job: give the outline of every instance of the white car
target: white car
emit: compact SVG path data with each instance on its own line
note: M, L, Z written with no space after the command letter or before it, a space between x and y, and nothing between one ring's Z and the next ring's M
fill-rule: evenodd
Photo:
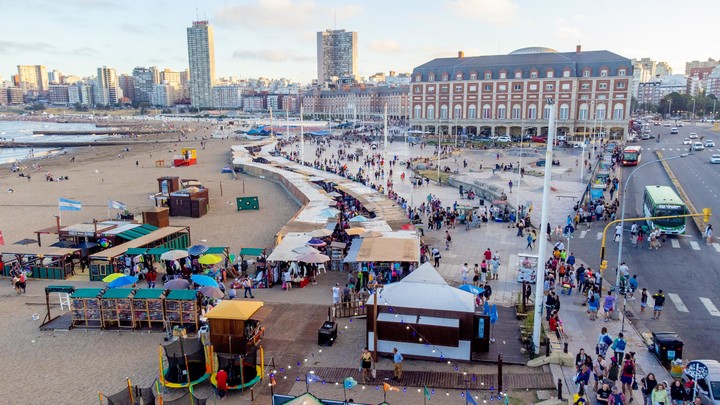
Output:
M670 134L678 134L678 132L679 132L677 127L672 127L670 131Z
M689 136L690 139L697 139L698 137L698 135L697 134L693 132L694 133L690 133Z
M697 151L701 151L705 149L705 148L702 142L694 142L693 145L693 150Z
M692 142L691 142L690 138L684 138L683 143L683 145L691 145Z
M678 125L680 127L684 127L684 123L683 122L679 122Z
M495 141L499 143L508 143L512 141L511 137L506 135L502 136L499 136Z
M715 143L714 140L705 140L705 142L704 146L707 147L715 147Z
M720 154L713 154L710 159L710 163L715 164L720 164Z
M667 122L665 123L664 124L665 127L669 127L672 125L668 122Z

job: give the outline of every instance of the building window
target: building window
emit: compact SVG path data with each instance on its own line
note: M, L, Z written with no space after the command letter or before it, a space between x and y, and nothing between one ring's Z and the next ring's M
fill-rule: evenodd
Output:
M462 119L462 106L460 105L455 105L453 115L455 119Z
M559 115L559 119L562 120L567 120L569 117L569 107L567 104L563 104L560 106Z
M432 86L428 86L427 88L427 92L430 93L435 93L435 87L434 85Z
M514 75L515 79L521 79L522 77L522 73L523 72L519 71L514 73L516 74Z
M624 69L619 69L618 74L620 76L625 76L626 74L626 69L622 68Z
M421 86L414 86L414 92L419 94L420 93L422 92Z
M462 72L458 72L455 79L458 80L463 80L463 76Z
M606 108L604 104L599 104L596 108L596 119L602 120L606 118Z
M552 70L548 70L546 74L546 77L549 78L553 78L554 76L554 71Z
M600 71L600 76L602 77L606 77L608 75L608 71L605 69L604 69Z
M461 85L456 85L455 88L455 92L459 92L458 93L462 92L463 88L463 86Z
M475 85L470 85L469 87L469 91L472 92L476 92L477 90L477 86Z
M446 105L442 105L440 108L440 119L448 119L448 106Z
M521 106L518 104L514 104L512 108L511 115L512 113L512 119L519 120L517 119L521 119Z
M484 79L486 80L490 80L492 78L492 74L490 72L486 72L484 75Z
M485 119L490 119L491 117L491 106L487 104L485 104L484 106L483 104L482 118Z
M531 104L528 108L528 119L535 120L533 119L537 119L537 107L535 104Z
M507 90L507 86L505 84L501 84L499 85L498 86L498 91L505 91Z
M581 120L587 120L588 118L588 105L585 103L584 103L580 105L579 110L578 119Z
M530 77L532 78L536 78L538 77L538 73L537 71L533 71L530 73Z
M497 114L497 119L505 119L506 117L506 107L504 104L500 104L498 107Z
M426 118L429 120L435 119L435 109L434 105L428 105L427 108Z
M470 80L477 80L477 73L474 72L470 74Z
M449 91L449 86L447 85L444 85L440 86L440 92L444 94L447 94Z
M622 120L624 115L624 107L622 104L618 103L619 104L615 104L613 112L613 119L616 120Z
M522 84L521 84L518 83L513 85L513 89L516 91L521 91L522 89Z
M442 81L448 81L449 79L449 75L448 73L444 73L443 75L442 73Z
M581 89L584 90L588 90L590 86L589 87L589 83L582 83L581 85Z
M563 76L564 77L570 77L571 71L569 70L565 70L564 69L562 77Z
M505 71L501 71L499 77L501 79L506 79L507 77L507 73Z
M626 84L624 83L626 82L622 81L617 83L617 88L620 89L625 89Z
M477 117L476 105L470 105L468 108L468 119L476 119Z
M422 107L419 105L415 105L413 114L415 119L421 119L422 117Z
M554 89L554 85L551 83L546 83L545 86L545 90L548 91L552 91Z
M564 90L569 90L570 88L570 84L568 83L564 83L561 85L561 89Z
M598 86L599 89L602 90L606 90L607 88L607 83L599 83Z
M587 69L583 70L583 74L582 72L583 77L590 77L591 73L590 69Z
M536 84L530 84L529 86L529 90L532 91L537 91L538 89L538 85Z
M486 91L490 91L492 90L492 86L489 84L487 84L483 86L483 90Z
M548 105L547 104L544 108L543 113L543 118L544 120L548 120L550 117L550 113L551 107Z
M430 73L428 76L428 81L435 81L435 77L434 73Z

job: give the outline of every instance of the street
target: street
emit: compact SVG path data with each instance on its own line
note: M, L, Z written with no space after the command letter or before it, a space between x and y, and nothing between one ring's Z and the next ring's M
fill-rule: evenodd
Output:
M637 274L640 288L646 287L651 295L662 289L666 295L666 303L660 320L652 320L652 298L647 310L641 315L639 299L628 303L639 316L637 320L651 331L673 331L678 333L685 343L683 359L715 358L718 351L706 338L720 334L720 275L716 264L720 254L720 244L707 245L692 221L688 219L686 235L668 239L660 250L633 248L629 241L629 231L625 239L622 259L629 266L631 274ZM719 148L709 148L703 151L695 152L685 158L672 160L668 162L678 180L696 208L710 207L716 215L720 214L720 203L716 194L720 187L720 166L709 164L710 154L720 153ZM643 147L642 164L657 159L654 150L660 150L666 158L688 152L688 147L681 142L691 131L720 143L720 136L706 128L689 126L679 128L679 134L669 135L670 127L652 127L654 135L661 134L660 141L650 140L637 142ZM659 162L639 170L630 181L627 198L626 217L641 216L642 195L645 185L673 185ZM576 254L596 268L599 262L599 255L601 224L595 224L590 231L576 235L572 247ZM609 230L606 258L609 264L606 278L614 282L614 270L617 264L617 243L612 241L613 230ZM624 167L623 172L623 183L635 167ZM710 223L720 223L713 217ZM626 223L625 229L629 229L631 223Z

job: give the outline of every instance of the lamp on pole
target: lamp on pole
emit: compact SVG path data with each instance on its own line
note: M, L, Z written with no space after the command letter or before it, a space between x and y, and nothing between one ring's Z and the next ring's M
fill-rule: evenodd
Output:
M640 165L631 172L626 179L622 191L623 192L621 207L621 214L619 226L624 229L626 199L628 192L628 186L630 181L635 173L642 168L652 164L686 157L689 154L685 153L678 156L670 157L661 159L657 159ZM619 268L622 262L623 244L624 237L621 233L618 248L618 254L616 272L615 291L617 292L619 298L619 283L620 281ZM623 322L622 327L624 331L624 310L623 313Z
M693 101L692 118L692 125L695 125L695 110L696 100L693 96Z
M540 229L544 230L548 225L550 189L553 146L555 135L555 101L551 98L546 98L546 104L549 108L548 134L545 157L544 180ZM547 238L540 237L536 275L535 305L533 335L533 342L536 354L539 354L540 346L540 338L541 316L543 301L543 295L547 242Z

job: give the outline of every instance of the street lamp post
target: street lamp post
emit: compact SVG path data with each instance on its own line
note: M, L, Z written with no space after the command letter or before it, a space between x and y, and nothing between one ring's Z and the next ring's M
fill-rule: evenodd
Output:
M695 125L695 110L696 100L697 99L693 98L693 102L692 117L692 125Z
M642 168L655 163L678 159L687 156L687 154L682 154L682 155L650 161L640 165L633 170L628 176L625 181L622 192L623 193L621 207L621 216L619 226L624 229L626 199L628 192L628 186L630 181L635 173ZM619 268L622 262L623 244L624 237L621 232L618 248L618 254L616 272L615 290L618 294L619 298L619 289L620 281ZM624 313L625 305L625 301L624 299L623 308L623 319L622 328L624 332L624 323L625 317Z

